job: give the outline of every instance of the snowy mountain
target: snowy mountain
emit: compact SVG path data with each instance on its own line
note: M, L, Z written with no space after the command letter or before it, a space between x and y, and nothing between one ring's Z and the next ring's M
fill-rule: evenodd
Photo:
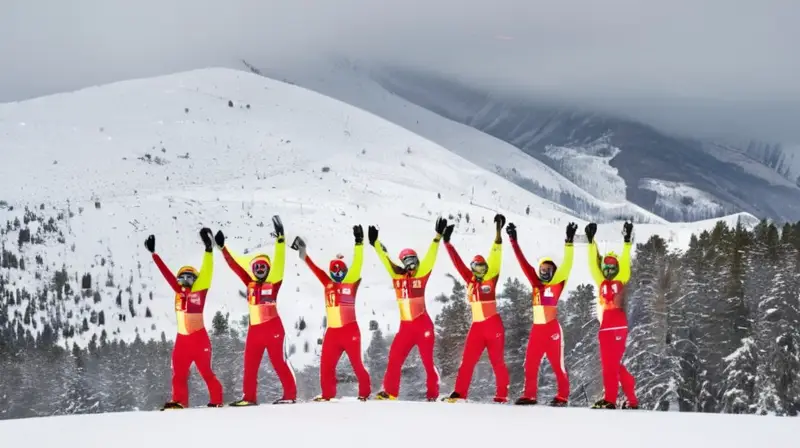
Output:
M0 144L4 155L0 170L2 267L0 281L14 316L24 317L24 327L13 330L37 333L57 321L65 343L82 345L103 331L124 339L174 336L173 296L142 245L148 233L157 235L156 249L174 271L183 264L199 264L203 250L197 233L203 225L227 233L230 247L240 253L273 252L270 216L281 215L289 241L299 234L308 239L310 255L322 265L340 252L349 260L352 249L351 226L376 224L392 256L407 246L424 252L433 236L434 219L441 214L458 224L452 241L465 257L489 249L492 240L492 218L497 211L518 225L521 244L531 258L550 255L560 262L565 224L575 220L583 229L586 210L573 210L516 185L484 165L486 154L467 146L476 132L457 134L468 126L445 128L440 119L426 126L454 146L443 146L366 111L303 88L245 72L227 69L206 69L148 79L132 80L0 106ZM278 307L287 329L287 342L295 367L312 361L323 327L322 287L291 249ZM357 314L364 327L372 320L389 331L397 330L398 318L389 278L371 248L367 248ZM243 287L216 250L214 275L206 309L206 326L218 310L237 319L248 311L240 295ZM571 182L531 158L519 156L510 166L511 147L497 142L498 166L533 170L543 188L592 200ZM671 225L650 215L651 224L636 224L636 238L641 241L658 233L676 247L685 247L692 232L711 228L716 220ZM451 291L455 270L442 247L428 290L431 313L439 312L433 296ZM638 210L618 197L591 203L605 217ZM568 290L589 280L584 245L580 243ZM620 245L621 222L601 224L598 239L602 246ZM501 275L524 278L512 254L506 250ZM757 220L745 213L725 217L730 224L741 218L750 226Z
M0 437L14 446L36 440L37 446L138 448L146 446L185 445L201 448L222 446L231 442L231 435L252 432L253 428L268 422L271 429L262 436L277 445L347 447L370 447L378 443L385 448L406 447L411 443L420 443L424 446L487 446L518 443L522 433L535 430L537 443L552 445L589 446L603 440L617 447L640 447L644 443L655 448L721 446L728 448L750 448L754 446L790 446L796 437L796 421L789 418L767 418L752 416L665 412L627 411L602 411L587 409L557 409L545 407L521 407L480 404L460 404L405 402L357 402L344 399L334 403L313 403L288 406L261 406L254 408L195 409L164 413L148 412L126 412L89 415L48 417L0 421ZM478 429L467 431L447 431L442 429L461 426L472 421L492 422ZM404 437L397 437L398 421L406 428L414 429ZM666 434L664 428L681 428Z
M466 157L501 173L510 171L508 164L517 164L520 156L498 157L509 161L506 165L486 160L500 141L529 155L538 165L528 161L509 177L536 194L544 194L536 181L543 172L546 178L565 179L550 198L569 207L576 203L579 210L600 217L605 215L590 204L600 201L631 214L652 213L668 221L689 221L717 217L741 211L780 220L800 220L800 189L795 183L798 158L793 149L763 144L724 144L670 135L642 123L601 113L587 112L562 105L542 103L508 95L494 94L447 79L409 70L359 67L356 63L340 62L332 68L324 64L317 70L292 71L281 67L259 68L268 75L281 77L366 109L446 146L455 122L475 129L473 150L463 149ZM427 129L422 123L432 122L420 108L453 121L436 121L442 128Z
M625 199L625 183L617 174L617 169L608 165L608 157L600 161L605 172L595 178L588 178L579 185L544 163L509 143L469 126L442 116L391 92L380 82L382 78L376 73L345 60L322 61L320 67L314 70L296 70L283 66L261 70L245 61L244 65L253 72L288 81L368 111L451 150L460 156L509 180L538 195L568 207L582 218L602 221L634 217L639 222L666 223L665 219ZM579 161L573 160L575 168L579 169ZM596 163L595 158L587 159L587 163Z

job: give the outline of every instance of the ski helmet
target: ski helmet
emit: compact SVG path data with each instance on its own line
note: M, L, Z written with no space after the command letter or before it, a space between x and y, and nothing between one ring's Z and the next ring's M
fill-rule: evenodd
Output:
M250 263L251 270L256 279L260 280L264 280L268 276L271 266L271 264L269 256L265 254L259 254L252 259Z
M551 281L554 277L557 267L555 263L552 259L548 257L543 257L539 261L538 275L541 281L546 282Z
M406 271L413 271L417 269L419 265L419 259L417 253L412 249L407 248L400 251L399 257Z
M347 274L348 269L346 264L343 260L343 256L339 253L336 258L330 262L329 267L329 272L331 277L334 281L338 283L342 282Z
M488 270L488 265L484 257L480 255L475 255L470 264L471 271L476 278L481 278L485 275Z
M177 280L179 284L183 287L192 287L198 276L198 271L194 267L190 266L182 266L178 271L176 275Z
M611 279L615 277L619 272L619 262L617 254L613 252L608 252L604 257L601 264L601 269L603 274L606 279Z

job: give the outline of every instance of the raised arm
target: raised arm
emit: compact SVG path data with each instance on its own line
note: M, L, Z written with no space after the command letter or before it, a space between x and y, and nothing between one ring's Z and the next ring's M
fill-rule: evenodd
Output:
M541 286L541 282L534 268L530 265L520 247L517 238L517 232L514 223L509 223L506 229L506 232L509 236L511 246L514 253L523 272L533 286Z
M249 273L237 262L233 254L229 250L225 244L225 237L221 230L218 230L214 237L216 243L222 252L226 262L230 268L240 279L246 286L253 280Z
M353 227L353 232L355 241L354 248L353 259L345 277L342 283L353 283L357 281L361 278L361 274L363 263L363 230L361 225L357 225Z
M592 277L596 284L600 284L604 281L604 277L600 268L598 261L599 254L596 242L594 238L598 226L594 223L590 223L585 228L585 233L589 242L589 251L588 255L589 269Z
M276 237L276 244L271 268L266 280L267 283L277 283L282 281L285 273L285 261L286 251L285 236L283 226L279 216L275 215L272 219Z
M311 257L305 254L304 260L307 265L322 284L325 285L331 280L326 273L320 268L315 264Z
M623 251L619 261L620 265L618 274L616 279L624 284L630 280L631 272L631 257L630 257L632 246L631 235L633 227L633 223L625 222L623 229L624 243Z
M557 270L551 283L558 283L565 282L568 278L570 274L573 262L574 250L573 244L574 240L574 235L578 228L577 224L571 222L567 225L564 252L564 257L561 266Z
M152 254L152 258L161 273L172 289L176 292L180 292L180 287L175 276L172 272L166 265L161 258L155 251L155 235L149 235L145 242L146 249Z
M464 281L467 282L471 279L472 275L471 271L465 264L455 248L449 241L445 241L444 245L451 259L454 266ZM447 229L444 234L447 235Z
M391 261L386 253L386 248L378 239L378 229L374 226L369 226L368 230L369 242L374 248L379 259L393 279L402 277L403 269L396 265Z
M496 235L487 260L488 267L484 280L492 279L498 276L500 271L502 260L502 241L501 232L506 220L502 214L497 214L494 219L496 227Z
M201 267L198 277L192 287L192 292L200 291L209 289L213 275L213 258L212 233L209 228L203 228L200 232L201 238L205 246L205 250Z
M436 234L424 257L420 262L420 265L415 274L415 278L419 278L424 277L430 274L434 266L438 253L439 244L442 238L442 236L447 226L447 220L440 217L436 222Z

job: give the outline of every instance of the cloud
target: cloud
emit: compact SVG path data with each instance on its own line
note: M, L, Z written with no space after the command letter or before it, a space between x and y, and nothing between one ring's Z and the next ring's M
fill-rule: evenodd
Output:
M104 0L5 0L0 10L0 101L10 101L107 82L214 65L238 66L241 57L261 64L305 64L336 53L371 61L419 68L499 91L555 98L641 117L662 125L695 131L733 132L800 141L800 63L796 43L800 41L800 3L795 0L658 0L271 0L138 0L134 2L111 2Z

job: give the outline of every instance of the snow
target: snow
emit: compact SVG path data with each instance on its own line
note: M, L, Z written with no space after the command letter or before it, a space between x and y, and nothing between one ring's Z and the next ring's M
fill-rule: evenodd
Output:
M691 186L685 183L668 181L649 178L640 179L639 187L645 189L655 192L657 196L656 202L656 206L690 217L696 214L703 216L713 216L724 212L724 207L715 200L714 196Z
M415 104L392 92L386 85L398 85L405 89L415 88L385 71L344 59L334 61L322 60L318 69L295 70L290 67L271 67L269 73L275 76L363 109L405 128L448 149L479 166L495 172L516 183L530 186L537 195L549 194L555 196L561 193L569 194L596 207L595 219L613 219L619 216L635 216L642 221L657 223L667 223L664 219L628 201L625 196L625 183L608 164L608 160L603 160L599 165L595 159L588 164L574 165L584 183L577 185L554 169L510 144L470 126L451 120ZM598 174L611 171L613 175L598 179ZM582 210L573 210L577 216L586 217ZM564 162L572 166L574 159L570 158ZM451 100L440 99L438 103Z
M619 202L625 200L626 185L625 181L618 173L618 169L611 166L610 161L622 150L602 140L590 145L578 148L555 146L547 146L545 155L554 160L561 162L566 170L570 171L573 178L578 179L578 184L584 188L593 191L597 196L606 200Z
M487 251L493 239L492 217L498 211L517 224L521 245L530 261L548 255L561 265L564 228L572 220L582 229L587 222L572 217L569 209L533 194L451 150L363 110L303 88L240 71L214 68L122 82L0 106L0 134L5 162L0 167L0 191L10 207L0 207L0 220L22 219L25 206L47 219L63 214L56 222L64 236L48 236L43 245L22 245L26 270L7 270L11 289L23 287L35 293L64 265L73 290L80 291L82 274L89 273L103 300L92 307L61 300L58 311L78 326L89 309L104 310L108 334L130 339L138 332L146 339L164 333L172 339L175 329L172 294L142 244L148 234L156 234L156 249L174 271L184 264L200 265L203 249L197 232L203 226L226 232L229 247L238 253L264 251L272 256L271 215L281 215L289 243L298 234L307 239L310 254L322 267L339 252L349 261L352 253L352 225L377 225L391 256L408 246L424 253L433 237L436 216L462 216L452 239L464 258ZM286 274L278 305L287 333L287 346L297 349L290 361L298 368L314 360L325 314L321 285L293 250L287 250ZM399 320L389 278L371 247L367 246L356 315L363 326L373 318L385 331L396 331ZM215 248L215 269L204 318L208 327L215 311L230 312L232 323L247 313L240 283ZM713 227L716 219L697 223L636 225L635 236L641 243L655 233L684 248L692 232ZM451 292L452 282L445 274L458 275L442 246L428 288L428 303L433 316L440 310L434 295ZM591 280L585 258L586 244L576 244L576 258L567 291ZM599 225L598 239L602 247L621 249L621 223ZM500 276L525 279L510 249L506 247ZM1 244L8 250L17 249L18 229L3 233ZM119 315L127 314L129 300L133 301L138 315L121 321ZM74 342L84 346L95 330L75 337ZM301 317L309 325L304 331L292 330ZM741 217L754 220L749 214L725 217L729 223ZM10 311L24 313L27 300ZM117 294L122 295L122 308L114 304ZM151 309L153 318L145 318L145 306ZM307 342L313 349L306 354L302 348Z
M19 419L0 421L0 439L10 446L28 445L34 439L37 446L57 446L67 448L132 448L160 446L220 447L242 442L280 446L316 446L356 448L361 447L456 446L467 447L514 445L525 439L538 445L574 447L607 444L622 448L648 446L654 448L683 447L719 447L789 446L796 437L797 426L794 419L738 415L692 413L579 409L573 408L557 409L539 406L521 407L486 404L460 404L405 402L359 402L342 400L338 402L239 408L197 409L161 412L132 412ZM474 422L485 423L470 430L464 428Z

